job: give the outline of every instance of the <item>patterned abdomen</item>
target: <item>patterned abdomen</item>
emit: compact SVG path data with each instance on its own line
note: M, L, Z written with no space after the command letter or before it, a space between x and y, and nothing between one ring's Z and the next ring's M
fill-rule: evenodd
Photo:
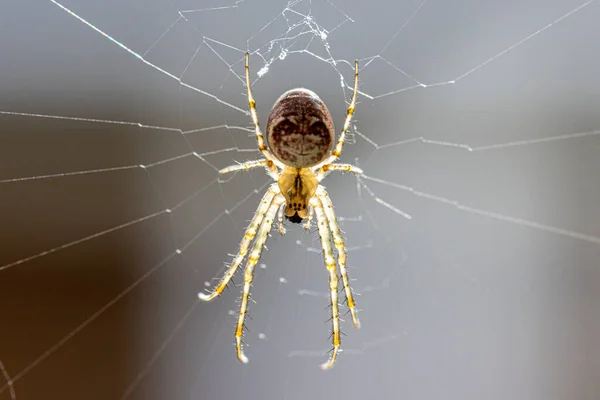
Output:
M304 168L313 166L324 160L328 156L333 144L334 136L334 125L330 114L324 102L312 91L300 88L285 92L275 103L269 115L266 130L267 142L270 149L275 156L286 165L298 168Z

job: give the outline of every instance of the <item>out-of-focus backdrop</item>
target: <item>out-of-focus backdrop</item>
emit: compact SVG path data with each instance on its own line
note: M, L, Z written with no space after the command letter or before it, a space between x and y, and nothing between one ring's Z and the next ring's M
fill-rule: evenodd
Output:
M600 399L600 70L600 2L579 0L475 1L192 1L176 0L144 1L8 0L0 3L0 399L362 399L370 396L393 399ZM345 315L342 353L334 369L325 373L318 368L330 347L328 284L317 233L288 223L284 238L274 230L255 274L246 342L249 365L237 362L232 345L241 278L215 302L201 303L196 296L222 276L269 181L263 170L219 177L219 168L258 157L245 97L243 54L251 51L251 76L262 124L279 94L294 87L310 87L326 102L340 130L351 91L354 58L361 62L359 103L342 159L364 168L364 178L334 172L325 180L346 239L350 272L363 326L356 331Z

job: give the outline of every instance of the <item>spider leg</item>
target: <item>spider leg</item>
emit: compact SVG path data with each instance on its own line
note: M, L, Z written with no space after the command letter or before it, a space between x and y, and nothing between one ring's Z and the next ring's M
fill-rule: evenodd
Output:
M283 202L282 204L279 208L278 215L278 229L281 235L284 235L286 231L283 223L284 207Z
M336 267L336 262L334 258L331 242L331 237L329 225L320 199L314 196L311 200L312 205L315 210L316 218L326 266L329 276L330 298L331 302L332 340L333 348L329 360L321 365L321 369L325 370L332 368L336 360L341 343L340 334L339 309L338 302L338 279Z
M338 253L338 263L340 270L348 306L350 311L355 328L360 328L360 323L355 308L355 303L350 285L346 267L346 259L347 255L344 243L334 211L332 202L325 189L321 185L316 194L323 205L325 216L329 223L329 227L333 237L333 241Z
M265 167L269 169L270 175L273 179L277 180L279 177L279 172L277 168L272 161L265 159L256 160L248 161L229 166L220 170L219 173L222 174L255 168L258 167Z
M313 208L310 204L308 207L308 216L306 221L303 226L306 230L309 230L311 227L312 220L314 215L314 206Z
M328 172L333 171L341 171L350 172L356 174L362 174L363 170L351 164L341 163L336 163L334 164L327 164L318 169L316 176L319 182L326 176Z
M348 129L353 115L355 110L357 93L358 89L358 84L359 70L358 61L355 61L355 68L354 85L352 98L349 106L347 110L347 114L344 123L340 137L337 143L335 148L332 152L332 156L337 158L341 155L344 142L347 130Z
M245 57L245 74L247 90L247 94L251 117L254 124L258 147L266 159L274 163L278 167L282 169L286 166L278 160L273 155L268 149L265 143L263 134L260 128L257 110L256 109L256 103L252 95L250 80L249 67L249 54L250 53L246 52Z
M263 197L252 220L247 229L240 245L240 250L227 270L218 285L209 293L199 293L198 295L201 300L209 301L221 294L233 276L246 255L250 244L263 220L265 215L273 203L273 199L278 193L278 185L273 183Z
M351 120L355 110L357 93L358 91L358 80L359 70L358 61L355 61L355 68L354 85L352 98L347 110L347 113L342 130L338 141L330 156L316 166L316 169L320 168L325 165L333 163L341 154L345 140L347 130L348 130Z
M266 241L277 211L285 200L282 194L277 194L274 198L266 213L259 230L257 238L254 244L245 269L243 291L238 320L235 333L237 356L242 363L247 363L248 359L244 354L242 348L242 340L245 318L247 310L251 284L252 284L254 268L260 257L264 245Z

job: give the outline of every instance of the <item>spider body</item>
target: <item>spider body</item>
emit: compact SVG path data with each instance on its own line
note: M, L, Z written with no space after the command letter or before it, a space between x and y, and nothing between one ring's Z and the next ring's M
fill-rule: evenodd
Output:
M284 93L275 103L269 116L267 127L267 146L259 125L258 116L251 90L248 61L249 56L246 52L246 82L250 112L254 126L258 147L264 158L230 166L221 170L221 174L263 166L274 181L264 195L241 241L238 254L234 258L217 286L209 293L199 293L200 299L209 301L221 294L243 261L247 258L242 295L235 334L237 357L243 363L249 362L242 349L242 339L253 277L253 273L277 215L280 234L284 234L283 216L295 224L306 220L304 227L308 229L315 215L325 263L329 278L329 290L331 305L332 343L333 347L329 360L321 365L322 369L329 369L335 364L341 343L338 295L338 266L348 306L355 328L360 326L346 268L346 250L333 208L333 204L321 182L330 171L344 171L361 174L361 170L351 164L335 163L341 154L346 135L354 110L358 88L358 62L355 62L354 89L340 136L334 148L334 126L328 109L315 93L306 89L294 89ZM334 246L337 252L337 261L333 250Z
M313 92L307 89L299 88L285 92L275 103L269 115L266 130L267 141L270 149L278 160L291 167L302 168L312 167L322 161L328 156L334 141L334 125L330 114L324 102Z

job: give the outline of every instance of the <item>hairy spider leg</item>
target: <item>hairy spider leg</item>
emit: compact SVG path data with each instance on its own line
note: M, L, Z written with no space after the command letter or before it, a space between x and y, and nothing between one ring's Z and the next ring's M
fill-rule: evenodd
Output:
M353 115L355 110L357 93L358 89L358 82L359 70L358 61L355 61L355 67L354 86L352 98L347 110L347 112L343 127L338 141L330 156L320 163L314 167L314 170L320 169L322 166L333 163L337 158L341 155L343 146L345 141L346 133L348 129Z
M253 276L254 268L260 257L262 250L272 226L277 211L285 200L284 195L277 194L274 198L266 213L259 231L251 253L248 259L244 275L244 282L239 314L235 335L237 355L238 359L243 363L247 363L248 359L244 354L242 348L242 341L245 317L247 312L248 302Z
M309 230L311 227L312 220L314 215L314 209L309 203L308 210L308 215L306 221L303 226L306 230Z
M258 160L253 160L244 162L229 166L220 170L219 173L223 174L260 167L265 167L269 170L269 174L273 179L277 180L279 177L279 171L272 161L265 159L260 159Z
M330 228L320 199L314 196L311 200L312 205L315 210L319 234L320 235L324 258L329 277L330 296L331 304L332 338L332 343L333 347L329 360L321 365L321 369L326 370L334 366L341 343L340 334L339 312L338 297L338 279L336 267L336 262L333 253L331 242Z
M334 211L333 204L323 185L319 187L316 194L323 206L325 216L329 223L329 228L333 237L333 241L337 251L337 259L341 274L344 289L347 301L347 305L350 311L355 328L360 328L360 324L355 307L355 303L347 272L346 263L347 256L344 243Z
M246 52L245 57L245 69L247 92L249 107L252 120L255 127L255 131L259 150L260 150L266 159L274 163L278 167L282 169L286 166L280 161L270 152L265 143L264 137L262 132L260 128L257 110L255 101L252 95L250 80L249 67L249 54L250 53Z
M339 171L350 172L356 174L362 174L363 170L351 164L339 163L334 164L327 164L321 167L317 172L316 177L319 182L324 179L328 172L335 171Z
M285 208L283 204L279 207L278 216L278 229L281 235L284 235L286 231L284 224L284 210Z
M263 197L251 222L249 225L241 242L239 252L225 273L218 285L209 293L199 293L198 295L201 300L209 301L220 295L223 291L235 273L237 269L247 254L249 246L256 234L258 229L271 206L275 197L279 193L279 189L276 183L271 185Z

